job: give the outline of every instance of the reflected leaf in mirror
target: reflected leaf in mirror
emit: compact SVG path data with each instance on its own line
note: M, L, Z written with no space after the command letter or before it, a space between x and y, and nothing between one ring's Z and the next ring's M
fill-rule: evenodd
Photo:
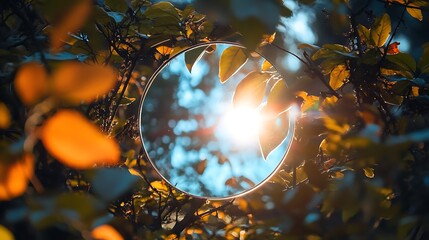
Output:
M295 96L290 91L287 87L285 82L283 79L279 79L274 85L271 89L269 94L268 95L266 108L267 114L274 114L276 115L284 111L290 107L295 99Z
M221 83L225 83L230 77L240 70L242 66L246 63L248 58L243 48L235 46L232 46L225 49L222 54L219 61L219 78L221 82Z
M289 130L289 115L288 111L283 112L277 116L269 113L266 105L261 111L263 116L264 116L261 120L260 127L261 131L259 133L259 143L262 155L266 161L271 152L279 146L285 139Z
M267 83L270 78L270 74L257 72L251 72L241 80L236 89L233 98L233 105L236 109L240 108L255 109L260 105L264 97Z
M191 72L192 68L197 61L201 59L201 58L205 52L205 48L196 48L185 52L185 58L186 66L189 72Z

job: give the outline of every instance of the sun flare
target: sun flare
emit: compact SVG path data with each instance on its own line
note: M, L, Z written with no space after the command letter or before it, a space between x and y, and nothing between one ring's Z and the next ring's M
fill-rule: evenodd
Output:
M223 118L226 124L227 130L228 135L234 139L234 141L240 144L246 144L254 142L258 139L258 135L260 130L260 115L259 111L255 109L240 108L238 109L230 109Z

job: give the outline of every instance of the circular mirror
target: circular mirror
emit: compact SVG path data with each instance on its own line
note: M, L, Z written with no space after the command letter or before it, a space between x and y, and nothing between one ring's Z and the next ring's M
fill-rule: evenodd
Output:
M283 163L292 140L295 125L294 108L288 105L288 92L284 79L264 57L254 52L250 53L241 45L226 43L212 43L194 46L172 57L156 72L146 85L140 108L140 128L144 150L153 166L163 179L179 190L193 196L211 199L225 199L239 196L257 188L269 179Z

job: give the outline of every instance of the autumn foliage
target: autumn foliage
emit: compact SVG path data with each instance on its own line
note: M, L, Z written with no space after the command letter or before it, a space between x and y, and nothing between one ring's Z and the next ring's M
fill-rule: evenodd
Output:
M197 0L188 6L166 2L108 0L102 1L79 0L53 1L4 0L0 4L0 221L0 239L290 239L428 239L429 133L429 45L426 41L428 1L415 0L343 1L323 1L330 7L319 9L317 1L294 1L298 7L311 7L327 19L322 31L315 25L313 30L323 36L316 45L301 42L295 50L283 43L286 35L275 34L280 19L295 17L294 12L278 0L260 1L211 1ZM297 105L300 110L293 142L286 163L263 187L248 195L228 201L204 201L179 192L161 180L151 167L141 145L138 116L139 100L147 81L162 63L195 44L224 40L244 44L226 48L220 58L218 79L224 84L257 52L267 51L292 56L300 61L301 69L294 73L275 61L265 61L238 83L232 102L236 105L246 105L265 114L265 133L258 136L264 158L286 137L287 127L274 124L275 117L285 113L293 105ZM187 52L186 67L190 72L203 53L212 53L217 46L209 45L204 50ZM409 26L416 30L407 37L412 46L408 52L401 49L406 46L399 37ZM268 85L273 67L284 70L286 74L272 85ZM207 162L195 166L198 173L204 173Z

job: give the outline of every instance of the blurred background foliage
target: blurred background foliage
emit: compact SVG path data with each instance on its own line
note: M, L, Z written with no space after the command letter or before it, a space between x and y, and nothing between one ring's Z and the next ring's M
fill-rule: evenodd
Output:
M144 0L65 0L1 0L0 8L0 239L294 239L427 239L429 228L429 164L428 160L429 48L427 34L429 4L424 0L319 0L279 1L237 0L152 2ZM148 79L157 67L179 51L200 42L209 42L215 40L240 41L250 49L266 50L286 79L290 89L283 93L284 104L297 103L302 107L293 144L285 165L267 184L251 194L229 201L208 201L192 198L176 191L161 181L143 155L137 124L138 100ZM297 35L298 30L306 30L304 38Z

